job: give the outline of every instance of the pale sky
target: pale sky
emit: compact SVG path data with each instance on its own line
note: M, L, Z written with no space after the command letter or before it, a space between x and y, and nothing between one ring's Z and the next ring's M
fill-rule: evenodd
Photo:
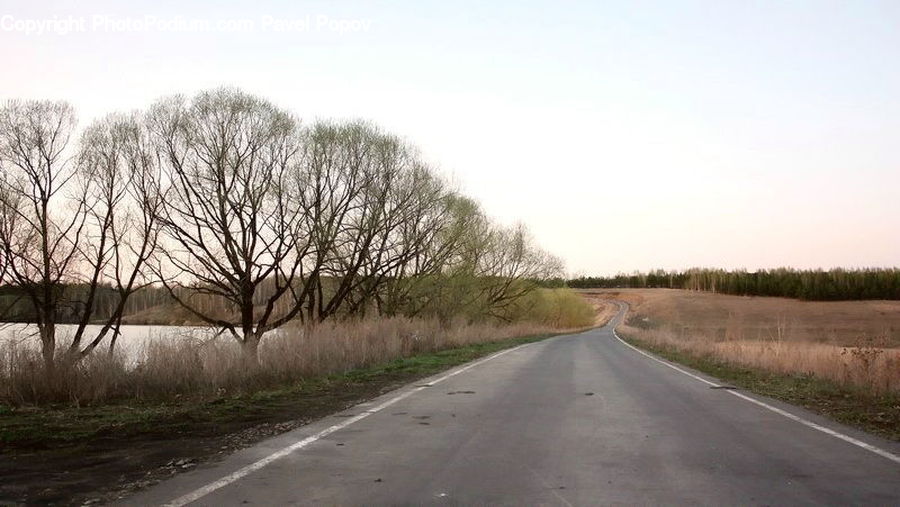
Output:
M75 104L83 124L104 113L145 107L160 96L231 84L263 96L305 118L366 118L410 140L466 193L478 199L488 213L504 223L525 222L542 245L565 260L571 273L608 274L625 271L698 266L733 268L900 266L900 1L661 1L657 2L323 1L184 2L176 1L41 2L0 0L0 98L60 98Z

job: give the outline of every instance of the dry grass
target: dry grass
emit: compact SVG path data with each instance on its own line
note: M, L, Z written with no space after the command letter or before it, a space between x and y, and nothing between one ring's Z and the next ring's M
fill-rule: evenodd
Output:
M239 347L230 339L206 340L196 339L162 340L146 344L136 367L126 367L128 361L121 355L95 354L73 368L58 372L55 382L48 382L42 371L40 357L34 348L8 344L0 350L0 403L19 405L52 401L63 401L75 404L92 404L117 399L139 399L162 400L174 398L219 396L236 391L247 391L301 379L343 372L425 352L537 334L560 332L561 328L530 322L505 325L483 323L473 324L458 322L446 329L436 321L394 318L285 328L275 335L265 337L260 348L260 369L248 370L242 362Z
M864 389L874 393L900 393L900 349L895 348L900 342L900 301L808 302L776 298L753 298L663 289L636 289L609 291L592 291L592 297L627 301L632 308L622 332L657 347L665 347L694 356L708 357L733 364L784 374L812 375L842 385Z
M855 346L875 339L883 347L900 347L900 301L860 301L820 302L802 301L783 298L747 297L669 289L617 289L585 292L596 297L627 301L631 308L631 320L641 320L643 328L666 327L713 339L764 341L770 340L812 342L843 346Z
M515 309L514 323L470 322L460 318L449 326L443 326L436 320L401 318L372 318L360 321L327 322L311 326L291 323L263 338L259 349L260 367L247 369L237 342L226 336L215 339L179 334L148 341L137 350L130 346L127 355L121 352L112 355L96 353L72 367L60 368L51 379L45 374L35 342L0 341L0 404L19 405L63 400L74 404L93 404L116 399L170 399L174 397L220 396L228 392L251 391L297 380L344 372L428 352L513 338L588 328L595 322L595 307L569 289L541 289L524 298Z
M587 292L580 292L581 296L584 297L593 309L594 313L594 319L593 326L600 327L605 325L617 314L619 306L611 302L609 298L603 297Z
M871 347L842 347L824 344L794 341L718 341L681 335L666 329L646 329L625 325L620 328L623 335L636 337L641 341L656 347L669 348L694 356L707 357L737 365L784 374L811 375L843 385L863 388L875 393L900 393L900 350Z

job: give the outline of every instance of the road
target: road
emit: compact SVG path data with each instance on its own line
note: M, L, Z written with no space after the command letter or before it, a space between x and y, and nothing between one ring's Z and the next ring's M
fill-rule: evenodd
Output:
M827 421L801 409L737 391L714 388L715 380L685 369L677 370L620 342L609 326L579 334L558 337L518 348L400 390L236 454L218 464L199 467L126 500L131 505L337 505L472 504L515 505L694 504L716 505L765 504L900 505L900 446Z

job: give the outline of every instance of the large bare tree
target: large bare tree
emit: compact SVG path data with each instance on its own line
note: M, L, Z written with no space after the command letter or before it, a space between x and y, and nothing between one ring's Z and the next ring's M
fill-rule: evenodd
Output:
M535 288L533 282L561 276L563 272L563 266L561 261L536 245L531 235L522 223L509 228L497 227L490 230L483 239L485 243L472 259L480 295L489 315L502 320L507 320L507 311L511 305Z
M414 253L407 261L399 265L377 296L380 312L389 315L402 314L414 317L430 312L446 320L462 301L458 299L452 304L448 299L448 289L460 280L459 262L466 242L471 240L471 230L479 224L482 217L476 203L470 199L444 189L436 195L426 191L424 201L414 219L404 226L402 233L409 244L416 246ZM465 279L472 280L467 273Z
M294 318L301 311L305 266L312 248L300 235L307 213L295 182L301 139L297 119L266 101L235 89L223 88L200 94L189 100L178 96L157 103L150 111L149 120L168 182L165 201L159 217L164 236L155 268L173 298L196 318L230 333L241 345L248 363L258 363L258 346L263 335Z
M0 209L4 222L0 230L0 246L6 260L6 281L20 289L33 308L46 370L53 371L56 347L56 326L63 297L64 284L71 281L72 269L78 254L77 240L85 224L82 199L75 199L74 209L66 209L63 192L76 174L68 150L76 123L74 109L66 102L8 101L0 110L0 163L2 171Z
M452 253L441 266L441 274L430 279L430 283L419 289L420 304L424 304L423 312L431 312L447 324L452 317L464 315L473 320L487 317L508 321L510 312L516 303L536 288L536 281L552 278L561 275L563 269L561 261L537 246L525 227L521 224L511 227L505 227L495 224L479 210L474 202L463 200L462 216L458 218L463 227L455 241Z
M417 315L431 311L445 320L463 308L472 308L477 301L480 310L469 313L502 318L508 306L535 288L527 280L558 274L558 261L537 248L523 227L504 229L493 224L471 200L457 195L423 162L411 146L365 122L319 123L310 130L304 150L306 201L313 232L307 236L316 245L317 261L311 271L313 296L306 299L308 318L321 321L336 315L362 315L371 307L385 314Z
M110 338L109 351L114 349L129 297L152 281L144 266L155 250L159 238L158 218L163 200L160 190L159 164L147 130L137 114L125 115L110 115L94 123L82 135L77 167L82 199L81 207L86 215L83 241L77 242L82 262L81 270L84 281L80 315L68 351L69 357L80 358L90 354L109 334ZM113 291L112 306L100 320L100 329L94 333L87 333L88 325L97 320L97 298L103 291Z
M133 118L117 116L103 119L85 132L73 157L69 154L69 146L75 125L74 110L66 103L42 101L10 101L0 109L0 162L3 170L0 184L0 250L5 261L5 282L17 288L35 318L46 371L54 371L58 345L57 327L62 321L76 324L63 358L72 363L91 353L108 335L117 336L127 298L144 283L142 265L152 251L155 240L153 208L158 205L153 177L153 159L146 145L146 137ZM89 332L89 325L97 320L99 299L102 293L113 307L102 315L99 331Z

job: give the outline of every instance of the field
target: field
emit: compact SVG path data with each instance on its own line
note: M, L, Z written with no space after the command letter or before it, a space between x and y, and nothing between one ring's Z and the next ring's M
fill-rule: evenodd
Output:
M630 309L627 319L618 329L621 336L644 348L755 392L789 401L893 439L900 439L900 301L809 302L779 298L745 297L667 289L585 290L584 295L591 300L616 300L628 302Z
M672 347L681 352L711 357L734 364L786 374L810 375L840 384L879 393L900 393L900 301L811 302L777 298L744 297L668 289L635 289L593 292L589 297L618 299L629 303L631 310L621 332L658 346Z
M664 329L686 335L716 340L788 341L846 346L869 344L885 347L900 347L900 301L863 301L813 302L782 298L732 296L711 293L670 289L618 289L584 292L595 297L619 299L628 302L631 308L629 324L645 329Z

